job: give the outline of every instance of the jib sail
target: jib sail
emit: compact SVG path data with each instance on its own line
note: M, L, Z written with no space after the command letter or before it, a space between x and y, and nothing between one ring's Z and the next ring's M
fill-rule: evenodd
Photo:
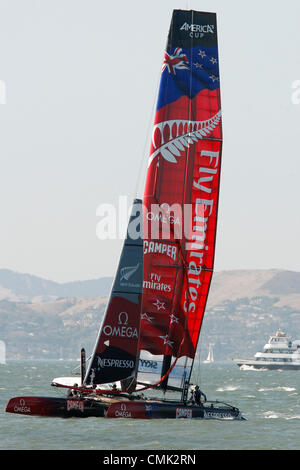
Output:
M143 201L144 209L144 274L140 340L141 359L139 378L147 373L154 376L157 369L162 376L170 365L171 357L180 358L175 367L190 367L195 354L213 272L218 204L222 138L219 70L216 17L214 13L174 10L164 58Z
M125 379L129 377L134 377L137 359L137 351L139 338L140 316L142 296L143 256L142 224L142 205L140 200L135 200L118 268L107 307L84 382L85 385L102 384Z

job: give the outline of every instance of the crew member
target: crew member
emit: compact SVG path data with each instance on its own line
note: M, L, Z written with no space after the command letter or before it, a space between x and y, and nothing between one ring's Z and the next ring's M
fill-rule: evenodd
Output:
M69 389L67 393L67 398L76 397L80 396L78 391L73 389ZM74 387L78 387L78 384L76 383L72 386Z
M193 393L194 400L197 405L201 405L201 396L203 396L205 402L207 401L206 396L200 389L198 385L195 388L194 395Z

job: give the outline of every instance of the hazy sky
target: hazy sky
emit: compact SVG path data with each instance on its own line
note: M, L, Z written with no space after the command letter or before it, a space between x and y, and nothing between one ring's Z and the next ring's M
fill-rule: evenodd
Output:
M300 271L299 243L300 237L299 197L300 193L300 104L292 103L293 83L300 79L300 2L217 0L190 1L170 0L117 0L109 2L97 0L0 0L0 79L6 84L6 104L0 104L0 188L1 202L0 267L33 274L60 282L114 275L123 241L101 241L96 237L97 207L103 203L117 203L119 195L127 195L129 202L134 195L141 164L146 162L148 151L147 145L166 40L173 8L192 9L217 12L224 139L220 202L215 265L216 270L281 268Z

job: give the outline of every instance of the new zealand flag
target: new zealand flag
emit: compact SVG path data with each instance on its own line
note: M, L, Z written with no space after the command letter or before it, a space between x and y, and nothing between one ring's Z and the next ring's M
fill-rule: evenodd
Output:
M157 106L157 110L175 101L180 97L185 96L192 100L202 89L215 90L220 87L219 80L218 53L217 46L209 48L196 46L189 49L173 48L166 51L163 63L161 80Z

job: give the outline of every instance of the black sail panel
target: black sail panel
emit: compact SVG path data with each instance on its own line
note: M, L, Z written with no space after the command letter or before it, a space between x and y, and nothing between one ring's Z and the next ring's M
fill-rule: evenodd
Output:
M135 374L139 336L140 318L142 295L143 265L142 213L142 205L140 200L135 200L129 222L127 233L109 300L87 373L84 381L85 385L103 384L125 379Z

